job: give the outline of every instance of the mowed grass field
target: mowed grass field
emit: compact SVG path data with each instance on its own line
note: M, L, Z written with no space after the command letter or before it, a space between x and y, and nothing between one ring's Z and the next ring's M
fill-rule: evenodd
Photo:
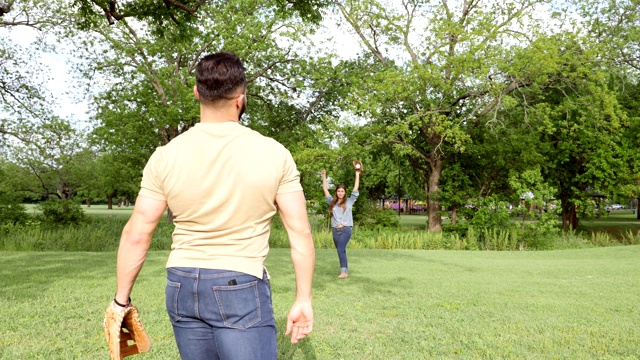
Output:
M351 275L347 280L337 280L337 256L333 250L318 250L314 289L315 326L313 335L296 345L290 345L284 335L285 316L294 296L295 286L288 249L272 249L266 264L271 274L275 314L279 326L279 359L639 359L640 352L640 246L615 246L575 250L506 252L469 251L348 250ZM112 298L115 287L115 252L0 252L0 359L108 359L108 354L101 326L104 309ZM151 252L132 294L153 343L152 351L130 359L179 359L164 304L166 250Z

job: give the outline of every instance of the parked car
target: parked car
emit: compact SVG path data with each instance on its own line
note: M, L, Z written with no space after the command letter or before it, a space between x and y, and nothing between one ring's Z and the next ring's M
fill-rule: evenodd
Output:
M613 205L605 206L605 210L607 211L616 210L620 210L626 208L622 205L618 204L611 204Z

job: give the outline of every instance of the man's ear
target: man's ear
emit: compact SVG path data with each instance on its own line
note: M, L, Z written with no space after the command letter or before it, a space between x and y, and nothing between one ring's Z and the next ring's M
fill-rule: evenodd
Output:
M196 99L200 100L199 94L197 89L197 85L196 87L195 85L193 89L194 95L196 98Z
M241 109L245 103L246 94L240 94L236 99L236 108Z

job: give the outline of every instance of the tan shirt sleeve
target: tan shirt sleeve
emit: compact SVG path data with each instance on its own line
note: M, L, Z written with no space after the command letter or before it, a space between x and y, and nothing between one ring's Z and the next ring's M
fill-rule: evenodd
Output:
M286 156L285 157L283 176L279 185L277 193L279 194L292 192L299 191L303 191L302 187L300 183L300 174L297 168L294 160L289 151L285 149Z
M167 201L164 190L161 173L162 165L162 155L159 147L152 155L145 166L141 183L141 188L139 192L139 195L149 198L162 201Z

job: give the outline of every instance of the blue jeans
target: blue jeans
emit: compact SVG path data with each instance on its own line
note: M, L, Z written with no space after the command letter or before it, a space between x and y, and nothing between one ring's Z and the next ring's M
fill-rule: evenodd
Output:
M262 279L240 272L221 270L176 267L167 269L166 305L180 354L182 360L210 360L214 359L245 360L267 359L273 360L277 359L277 333L273 311L270 284L265 272Z
M345 226L341 228L336 228L334 227L332 232L334 244L337 250L338 255L341 269L342 272L347 273L348 271L348 265L346 251L346 247L349 242L351 238L352 232L352 227L348 226Z

